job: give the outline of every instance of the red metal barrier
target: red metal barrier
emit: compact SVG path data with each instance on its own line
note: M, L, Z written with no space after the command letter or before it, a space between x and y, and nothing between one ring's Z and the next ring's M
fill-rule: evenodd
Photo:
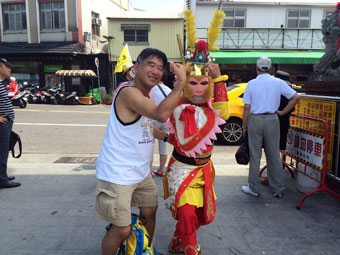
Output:
M320 184L319 187L308 192L301 198L297 205L297 209L301 209L302 204L306 198L310 196L315 193L322 192L327 192L333 195L340 201L340 195L335 192L329 188L326 184L327 155L328 151L329 135L329 128L328 124L326 120L310 117L293 115L292 113L291 117L295 117L304 120L309 120L317 122L321 122L324 126L326 132L317 132L314 130L309 130L306 128L300 128L294 127L294 129L299 131L308 133L317 136L324 138L324 146L322 166L320 170L321 174L321 180L316 179L306 173L306 166L309 165L306 161L301 160L298 156L290 154L286 151L280 151L286 157L290 157L290 163L287 163L286 160L282 161L283 167L286 167L290 172L293 179L294 177L293 169L304 175L312 179ZM301 170L294 166L293 161L294 160L305 165L304 170ZM263 172L268 166L264 166L260 172L260 178ZM261 181L262 184L267 184L268 182L267 178Z

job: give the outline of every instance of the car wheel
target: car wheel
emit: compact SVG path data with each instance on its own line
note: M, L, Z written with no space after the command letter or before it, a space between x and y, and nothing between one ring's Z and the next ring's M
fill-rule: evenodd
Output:
M242 120L238 118L229 118L226 123L220 126L222 133L217 134L218 140L219 141L227 145L237 145L241 143L243 137L242 134Z

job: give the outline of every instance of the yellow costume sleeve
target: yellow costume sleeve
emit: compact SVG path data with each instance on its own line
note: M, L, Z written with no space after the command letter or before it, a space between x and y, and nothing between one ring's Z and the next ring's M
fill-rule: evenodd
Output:
M220 112L219 117L225 120L229 119L230 114L229 110L228 101L222 101L220 102L215 102L212 104L214 109L216 110L220 110Z

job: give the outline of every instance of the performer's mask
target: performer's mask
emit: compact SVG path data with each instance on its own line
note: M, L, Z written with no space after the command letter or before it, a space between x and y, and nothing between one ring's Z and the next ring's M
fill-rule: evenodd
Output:
M184 90L183 96L186 101L190 103L198 105L199 104L203 104L208 102L211 98L213 94L213 87L214 85L212 80L208 73L207 68L201 67L195 67L192 65L187 65L187 77L186 84Z

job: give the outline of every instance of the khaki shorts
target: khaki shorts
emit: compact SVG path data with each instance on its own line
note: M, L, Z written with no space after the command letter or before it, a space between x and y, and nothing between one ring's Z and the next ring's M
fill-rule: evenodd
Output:
M96 188L96 202L94 215L95 219L109 222L116 226L127 226L131 224L131 207L154 207L158 205L158 195L157 188L150 174L141 182L136 184L126 185L121 185L108 182L102 180L98 180L98 184Z

